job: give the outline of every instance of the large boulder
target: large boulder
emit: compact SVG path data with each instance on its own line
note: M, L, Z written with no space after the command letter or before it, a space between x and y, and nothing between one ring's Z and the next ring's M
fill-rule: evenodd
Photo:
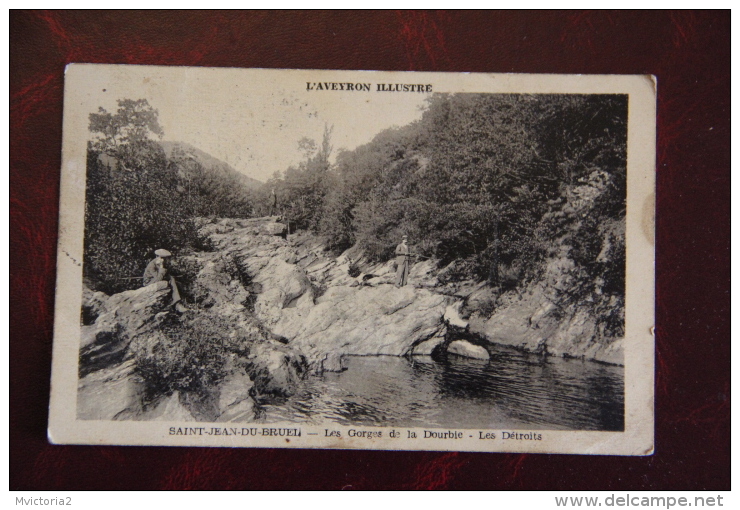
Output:
M219 413L215 420L219 422L247 422L252 421L256 418L257 410L255 402L250 394L254 384L248 374L242 370L234 370L219 384L218 391L218 405Z
M321 370L324 372L341 372L347 369L343 356L339 353L332 352L325 355L321 362Z
M497 307L492 313L488 310L473 310L469 320L471 332L491 342L516 347L527 351L556 356L585 358L620 365L624 363L621 339L606 336L600 328L593 313L588 307L565 303L554 289L567 288L573 284L571 274L574 269L574 262L564 256L550 260L543 279L532 284L521 293L509 293L501 298Z
M269 327L275 325L280 319L285 308L304 308L314 306L314 292L311 284L304 271L294 264L290 264L278 258L270 260L257 275L253 276L253 281L261 286L262 291L256 298L254 307L255 315Z
M288 230L287 225L282 223L274 222L273 223L269 223L265 225L265 229L268 235L281 236L283 237L287 235Z
M237 265L230 257L226 257L219 253L197 253L178 259L178 268L183 272L188 273L186 280L182 282L189 299L196 308L212 309L222 312L229 308L229 313L243 311L251 293L245 288Z
M227 375L217 385L194 391L177 391L156 395L148 391L144 379L137 373L135 360L131 359L113 366L93 372L80 379L78 386L77 415L80 420L130 420L186 422L195 421L218 422L249 422L254 421L258 413L256 404L251 394L254 384L245 370L230 363Z
M106 311L106 306L105 306L109 296L101 292L91 290L87 286L83 284L82 305L82 321L83 325L89 325L95 322L95 321L100 315Z
M330 353L357 355L391 355L400 356L411 353L414 346L434 337L443 336L445 325L442 319L446 305L446 298L426 290L408 287L396 288L390 284L377 287L331 288L321 298L320 303L312 307L285 310L280 319L274 326L274 331L289 340L290 344L305 353L312 365L317 365Z
M127 361L104 369L93 372L79 379L78 384L77 407L77 418L83 420L108 420L124 419L128 416L136 414L141 408L145 387L142 378L136 374L134 360Z
M306 360L292 348L273 341L259 342L251 346L248 358L247 370L254 384L253 393L258 395L279 396L289 396L293 394L298 383L306 374Z
M91 371L99 369L122 360L131 341L138 336L150 334L157 327L162 316L159 312L164 310L169 302L171 290L167 281L161 281L142 288L112 295L107 299L104 312L98 317L93 326L82 331L80 355L80 371L83 375Z
M456 355L469 358L488 360L490 356L488 352L484 347L473 344L465 340L455 340L448 345L447 352Z

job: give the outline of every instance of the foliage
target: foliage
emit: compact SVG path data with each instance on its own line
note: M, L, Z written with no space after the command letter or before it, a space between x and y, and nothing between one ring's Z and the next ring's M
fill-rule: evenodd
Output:
M177 146L169 157L168 166L177 173L179 181L178 189L183 198L188 216L193 217L215 217L246 218L252 216L254 198L249 190L233 171L215 166L207 168L194 154L192 150L185 150Z
M151 349L140 349L135 351L136 370L142 376L148 389L151 394L168 394L174 391L197 391L213 387L226 376L227 362L231 354L246 355L249 343L252 339L232 334L234 327L232 321L221 315L201 310L196 314L188 315L184 321L173 315L160 327L163 334Z
M140 283L136 278L141 275L156 249L165 248L175 253L200 245L194 218L201 216L249 217L253 211L253 198L243 183L230 171L212 166L207 168L190 152L176 148L168 158L162 145L155 140L163 135L156 110L144 99L136 100L124 99L118 101L118 110L112 114L102 108L89 116L89 128L93 139L88 143L85 231L84 272L94 289L112 293L136 287Z
M318 156L312 156L298 169L288 169L284 177L272 179L271 184L302 205L288 210L298 227L311 228L326 236L330 248L339 252L357 244L372 260L389 260L402 235L407 234L414 251L434 258L449 269L441 275L448 281L471 278L485 280L501 293L540 277L548 258L567 257L576 264L570 303L589 303L603 317L606 330L618 333L624 293L624 226L626 187L626 95L434 94L420 120L407 126L385 130L364 146L337 154L335 165L328 165L328 158L321 159L320 172L311 166ZM310 153L312 145L304 140L302 146Z
M138 146L148 142L152 134L161 138L163 132L158 120L158 111L152 108L146 99L133 100L129 99L118 100L118 108L115 114L110 113L101 107L98 112L89 115L89 131L95 135L92 144L93 150L124 160L126 155L135 153Z
M333 149L331 143L332 128L326 125L320 147L312 140L305 137L298 142L299 148L304 154L305 158L299 165L288 168L282 177L275 176L263 186L256 201L262 204L260 214L267 215L270 208L271 194L274 189L278 202L278 213L295 228L317 230L321 212L327 190L331 188L333 184L329 160Z
M154 250L161 247L176 251L185 247L194 234L194 226L186 213L185 205L177 190L178 182L177 173L168 166L164 150L151 136L163 134L156 118L158 113L149 106L146 100L121 100L116 114L110 114L101 108L98 113L90 115L90 130L96 137L88 146L85 224L85 273L97 289L111 294L139 284L134 278L141 275Z
M556 246L560 247L560 256L565 256L574 262L574 268L568 273L569 285L556 289L561 307L590 303L605 334L612 336L623 336L625 277L625 234L624 211L614 216L609 214L615 203L619 204L623 196L619 189L618 176L597 170L579 180L578 185L569 189L569 195L558 208L544 215L540 227L544 231L557 232L561 235Z

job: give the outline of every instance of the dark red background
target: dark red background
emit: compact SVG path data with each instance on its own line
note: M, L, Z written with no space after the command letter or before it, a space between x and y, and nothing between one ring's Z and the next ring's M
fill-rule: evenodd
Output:
M730 104L730 12L104 12L10 12L10 489L181 489L350 488L649 489L730 489L730 324L729 320ZM658 81L657 244L657 321L656 453L649 457L574 456L455 453L83 446L52 446L46 440L54 293L64 65L71 62L285 68L406 70L491 72L656 74Z

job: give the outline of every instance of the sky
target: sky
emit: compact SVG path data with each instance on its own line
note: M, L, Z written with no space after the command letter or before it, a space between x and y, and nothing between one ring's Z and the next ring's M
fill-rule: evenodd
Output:
M324 81L327 77L310 71L291 72L201 68L194 71L190 68L129 66L89 66L95 68L84 82L89 91L85 98L83 108L74 110L85 117L102 106L110 112L115 112L117 99L146 99L159 113L159 120L164 132L163 141L186 142L229 164L238 171L264 182L275 173L298 163L303 158L297 142L303 137L312 138L320 145L325 125L333 126L332 143L335 155L340 148L350 150L371 140L379 132L391 126L403 126L421 117L427 93L392 93L306 90L306 81ZM376 82L376 77L366 73L352 76L352 81Z

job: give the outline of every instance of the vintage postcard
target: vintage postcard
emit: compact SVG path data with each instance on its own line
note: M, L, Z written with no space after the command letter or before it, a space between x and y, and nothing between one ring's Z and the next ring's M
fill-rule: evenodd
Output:
M74 64L66 67L58 265L49 440L61 444L95 444L422 450L649 455L654 445L654 282L655 85L654 77L233 69Z

